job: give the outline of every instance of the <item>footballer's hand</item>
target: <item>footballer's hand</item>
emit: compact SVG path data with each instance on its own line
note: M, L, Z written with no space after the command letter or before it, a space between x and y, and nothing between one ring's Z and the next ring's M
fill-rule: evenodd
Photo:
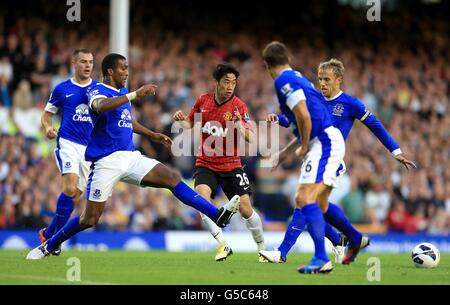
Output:
M235 122L240 122L242 119L242 117L240 113L238 108L236 107L235 107L233 112L234 116L233 118Z
M173 116L173 120L176 121L183 121L187 119L187 116L182 112L184 111L179 110L175 112Z
M276 123L278 122L278 118L277 114L273 113L269 114L268 113L266 120L266 122L271 123Z
M51 140L52 139L56 138L57 134L57 130L53 127L49 126L51 127L46 128L45 132L45 136L49 139Z
M296 149L295 153L302 161L303 159L307 153L308 152L308 148L305 146L303 145L301 146L297 149Z
M144 97L150 95L155 95L156 93L157 86L153 84L147 84L149 85L145 85L136 90L136 97L139 98Z
M171 147L172 143L172 142L171 138L163 134L159 133L154 133L151 138L151 140L157 143L161 143L162 144L166 147Z
M401 154L394 156L395 159L404 165L407 170L409 170L409 167L413 168L417 168L416 164L412 161L407 159Z

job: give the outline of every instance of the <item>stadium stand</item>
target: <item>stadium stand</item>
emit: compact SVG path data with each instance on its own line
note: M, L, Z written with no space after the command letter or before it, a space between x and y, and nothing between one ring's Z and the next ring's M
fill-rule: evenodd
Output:
M450 234L450 123L449 110L450 82L449 23L444 12L427 12L423 9L383 11L383 22L376 24L367 22L360 11L347 7L337 15L317 4L309 15L299 11L298 23L278 33L268 8L260 7L253 14L260 17L245 20L243 12L236 9L232 18L226 18L219 12L204 14L206 8L153 3L146 9L139 9L143 1L131 1L132 11L129 56L131 75L128 86L133 90L145 83L158 83L158 95L141 102L135 114L144 126L170 135L171 117L176 109L190 109L199 93L212 89L211 71L216 64L225 60L234 63L241 72L237 93L248 104L252 120L264 120L267 113L278 111L273 106L276 99L270 78L265 72L261 57L261 46L273 39L283 40L290 48L296 59L293 65L314 81L317 64L334 56L342 60L346 68L344 90L360 98L373 113L382 121L406 154L418 164L419 169L407 172L371 134L368 129L359 124L350 135L346 156L348 174L332 198L363 231L443 234ZM79 47L88 47L94 52L96 64L93 78L100 79L100 61L108 51L108 14L101 14L105 1L99 1L93 8L82 10L82 21L76 25L29 15L15 15L6 3L0 3L0 182L0 228L19 228L40 229L51 219L61 182L52 152L55 143L44 140L40 132L40 115L54 85L69 76L71 51ZM108 204L97 230L201 230L201 219L193 209L185 208L162 190L137 188L120 184ZM261 157L246 157L244 163L255 190L254 205L263 214L266 230L283 228L292 212L292 192L298 176L298 162L292 157L276 175L258 167ZM173 158L168 150L158 145L136 138L137 147L148 155L177 167L186 179L191 178L194 163L192 157ZM47 16L66 7L40 5L45 1L34 1L29 11L47 10ZM289 140L287 131L280 130L281 146ZM231 230L243 229L243 223L232 221Z

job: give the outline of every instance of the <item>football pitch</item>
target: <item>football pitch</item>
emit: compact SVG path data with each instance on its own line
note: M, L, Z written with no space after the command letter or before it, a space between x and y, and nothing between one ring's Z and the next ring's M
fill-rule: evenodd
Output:
M284 264L259 263L256 253L236 253L223 262L215 262L213 252L169 252L159 251L137 252L111 251L64 251L60 257L52 256L40 261L25 261L26 250L18 251L2 250L0 254L0 284L122 284L203 285L293 285L338 284L450 284L450 254L441 255L440 265L435 269L419 269L414 267L409 254L385 254L363 253L359 255L356 262L348 266L334 264L333 274L307 275L299 274L296 270L299 265L307 262L312 254L294 253L288 257L288 262ZM68 281L67 276L71 277L79 271L80 281Z

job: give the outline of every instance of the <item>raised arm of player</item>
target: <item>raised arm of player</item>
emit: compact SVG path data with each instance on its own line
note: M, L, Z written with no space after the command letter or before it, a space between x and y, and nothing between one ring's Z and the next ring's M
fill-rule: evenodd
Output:
M92 100L91 109L99 113L106 112L113 110L134 99L144 97L150 95L155 95L157 86L153 84L149 84L141 87L137 90L128 94L116 97L108 98L101 96Z
M152 141L158 143L160 143L167 147L169 147L173 144L171 138L163 134L154 132L147 128L142 125L133 118L132 120L133 132L139 134L148 138Z
M377 119L375 115L365 108L362 102L355 103L357 113L358 113L357 117L362 123L368 127L371 131L379 140L391 153L394 157L394 158L405 166L408 171L409 167L414 168L418 168L413 161L407 159L403 154L400 147L397 143L388 132L381 122Z
M173 116L173 120L181 123L182 127L185 128L189 129L193 127L194 123L194 122L189 119L189 117L184 114L182 110L179 110L175 112Z
M292 108L292 112L293 112L296 118L298 129L301 137L302 145L296 152L297 156L301 158L301 160L305 156L309 149L310 136L312 128L312 124L309 112L305 100L301 100Z

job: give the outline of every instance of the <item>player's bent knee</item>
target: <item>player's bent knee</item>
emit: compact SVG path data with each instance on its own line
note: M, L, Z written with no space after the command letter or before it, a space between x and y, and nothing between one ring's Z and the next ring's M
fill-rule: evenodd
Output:
M96 216L97 215L93 215L91 216L84 216L80 217L80 227L85 228L89 228L94 226L97 224L100 217Z
M179 173L171 169L169 173L169 180L168 178L171 188L175 187L181 180L181 177Z
M307 200L306 196L302 193L297 192L295 195L295 200L296 206L297 208L301 208L307 204L308 203Z
M68 185L63 187L63 193L68 196L74 198L78 197L82 194L81 193L77 187L72 185Z

